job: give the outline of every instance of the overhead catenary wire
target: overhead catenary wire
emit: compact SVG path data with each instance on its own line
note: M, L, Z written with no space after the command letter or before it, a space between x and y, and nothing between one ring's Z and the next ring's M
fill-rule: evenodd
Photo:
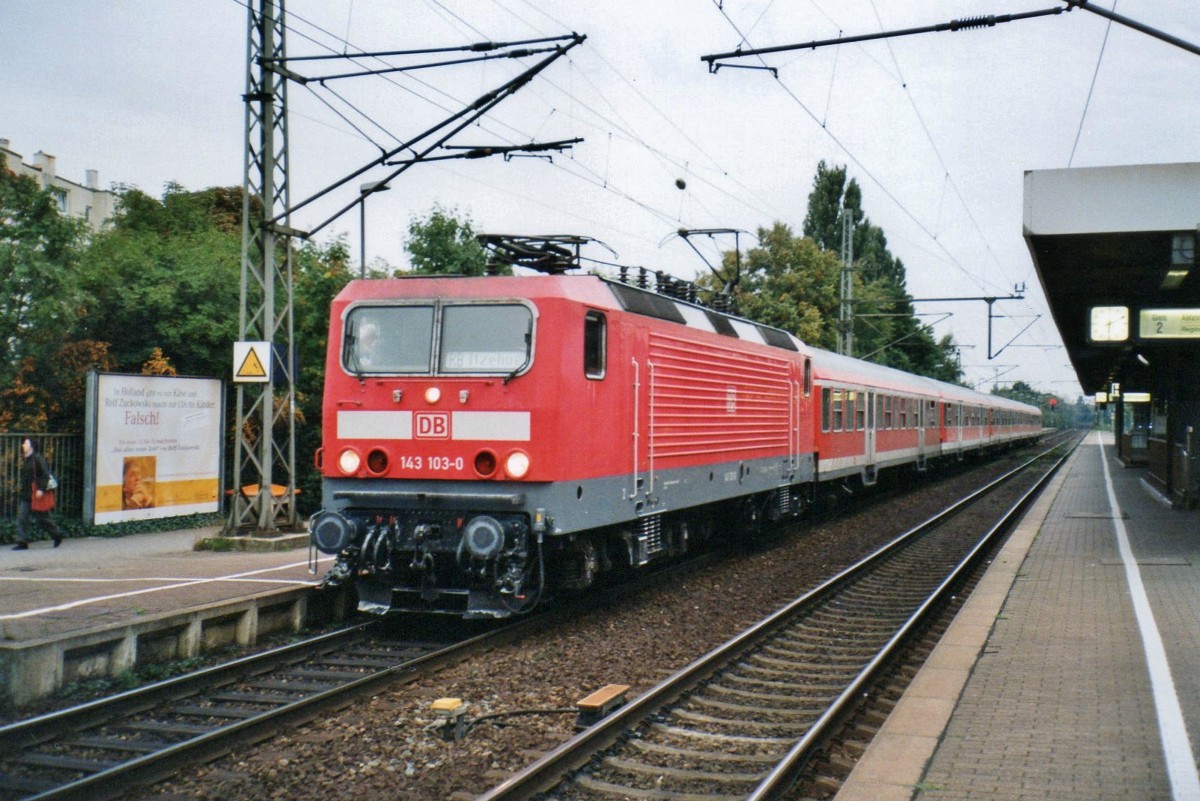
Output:
M775 70L773 76L775 82L862 172L943 254L956 269L982 289L988 286L999 286L990 280L971 273L933 232L842 140L829 126L824 124L817 116L784 81ZM872 34L813 41L800 45L783 45L775 47L744 49L701 57L712 69L717 59L732 57L755 57L765 67L762 55L800 49L809 49L819 46L839 46L843 44L887 38L890 34L883 32ZM902 30L903 35L929 31L956 30L993 24L998 20L1009 21L1063 13L1062 7L1013 15L993 15L987 18L979 18ZM736 24L718 4L718 9L741 41L749 41ZM956 189L956 193L974 226L982 237L981 230L963 199ZM914 104L914 110L932 145L932 136ZM935 154L945 170L945 165L935 145ZM904 85L903 75L898 75L899 82Z
M378 54L372 54L355 47L327 29L311 21L293 14L289 16L288 31L318 46L332 56L341 51L358 60L369 58L386 63ZM692 139L689 143L703 154L717 172L722 184L733 183L736 189L729 189L692 170L693 184L707 186L760 214L766 214L759 206L766 201L735 179L729 171L723 168ZM388 137L398 143L400 139L349 99L334 91L326 84L320 88L335 98L346 110L339 109L325 98L318 100L354 131L353 135L372 143L382 154L386 146L370 135L363 125L354 122L353 117L357 116L369 121L365 124L385 132ZM596 115L596 120L610 130L620 130L622 135L664 161L665 171L674 175L677 165L685 163L685 159L670 156L633 131L632 126L625 124L613 125L613 118ZM658 208L655 204L636 197L628 190L614 187L611 183L603 189L653 215L655 219L672 224L678 221L680 215ZM445 110L448 105L435 101L431 96L421 94L410 85L397 83L386 68L369 71L406 92L435 107ZM593 180L586 174L580 174L581 163L571 159L566 161L554 161L554 168L573 173L587 182ZM711 215L711 211L701 199L693 195L689 200L689 207ZM616 74L624 84L635 90L630 80L602 58L606 66ZM478 124L485 129L493 129L498 125L507 125L501 121L488 120L486 125L481 119ZM428 89L450 99L445 92L427 83L417 80ZM591 114L597 113L586 102L575 105ZM681 130L675 122L662 113L661 109L655 110L676 129ZM501 137L507 144L515 144L522 140L517 137ZM462 18L455 16L456 20L486 38ZM575 95L554 84L555 89L570 97ZM311 29L315 35L299 31L300 25ZM444 4L434 3L438 8L451 14ZM605 95L597 89L595 93L607 103ZM327 41L340 42L340 47L330 46ZM245 0L234 0L239 5L245 7ZM410 80L416 80L413 76L405 76ZM539 84L550 82L540 79ZM745 190L741 193L734 194L738 190Z
M1004 267L991 245L983 230L953 177L934 136L910 89L890 39L884 41L896 71L896 76L905 97L908 101L916 118L945 177L945 184L951 188L967 218L983 245L985 251L999 270L1004 273ZM871 0L871 7L880 29L884 29L884 25L875 2ZM934 228L935 234L940 224L941 203L939 202L939 219Z
M1093 73L1070 154L1067 164L1068 168L1072 166L1090 106L1112 26L1114 21L1110 18L1106 26ZM1117 2L1114 0L1112 10L1116 8Z

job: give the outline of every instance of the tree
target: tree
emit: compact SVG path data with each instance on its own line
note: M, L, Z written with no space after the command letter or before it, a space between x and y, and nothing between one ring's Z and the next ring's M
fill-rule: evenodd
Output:
M322 402L331 304L333 299L354 276L349 261L349 250L344 239L340 238L327 244L305 243L296 254L294 279L295 319L298 370L296 384L298 414L296 430L296 448L298 456L296 470L297 487L302 490L298 502L302 511L314 510L320 501L321 477L313 467L313 456L321 444L323 421Z
M233 187L190 192L169 184L160 202L133 188L120 191L111 227L95 237L80 264L80 284L90 298L76 332L82 338L108 343L118 370L138 373L157 348L182 375L221 375L227 372L231 343L237 339L241 261L240 211L242 190Z
M409 223L406 249L411 255L414 274L483 275L487 264L487 253L477 240L468 217L460 219L456 215L456 210L447 210L438 205L423 219L413 218ZM503 271L506 275L512 273L509 268Z
M839 263L832 253L820 249L812 239L796 236L790 227L777 221L771 228L758 230L759 246L748 251L737 295L739 313L751 319L795 333L801 339L815 346L829 348L835 344L835 330L827 323L836 311L836 291ZM731 272L735 253L725 253L725 273ZM709 275L699 283L712 289L720 289Z
M903 263L890 252L883 230L872 224L862 209L862 191L854 179L848 179L845 166L831 168L822 160L818 165L803 227L804 233L825 251L842 253L843 227L848 220L852 233L855 355L889 366L951 382L959 381L962 375L955 356L957 348L949 334L936 342L930 331L916 316L906 289L906 272ZM827 333L823 341L828 343L832 334Z
M1074 406L1068 406L1052 393L1039 391L1024 381L1015 381L1009 387L993 386L991 394L1007 398L1039 407L1043 414L1043 424L1058 427L1080 426L1087 427L1093 424L1094 409L1086 404L1082 396L1077 396Z
M0 340L4 352L0 359L0 385L12 390L19 382L27 388L35 386L27 383L54 369L55 358L79 313L81 298L75 270L86 236L84 222L63 215L50 193L42 190L33 178L18 175L8 168L0 154ZM25 420L30 419L22 414L15 417ZM12 409L5 413L12 420Z

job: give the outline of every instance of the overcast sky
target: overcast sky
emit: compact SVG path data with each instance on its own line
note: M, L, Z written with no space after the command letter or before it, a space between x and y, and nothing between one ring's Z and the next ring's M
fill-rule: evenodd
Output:
M777 71L724 68L712 75L700 57L742 48L759 48L1062 6L1054 0L952 1L617 0L590 4L555 0L289 0L288 56L406 50L579 34L588 38L451 144L506 145L583 138L569 151L545 157L448 161L415 166L367 202L367 256L403 267L407 222L440 204L470 218L476 231L524 234L564 233L595 237L617 253L593 245L584 255L694 277L706 263L673 233L680 228L740 228L742 248L755 245L754 232L779 220L800 231L817 162L846 166L863 190L865 211L906 266L913 297L1002 296L1024 283L1026 300L997 302L993 350L1011 344L989 361L985 303L920 303L916 309L959 342L967 379L983 388L1020 379L1073 400L1079 391L1046 305L1021 231L1023 172L1038 169L1198 160L1200 58L1084 10L985 28L783 53L733 62ZM98 169L102 185L124 182L159 197L168 181L193 189L242 183L247 12L240 0L0 0L0 136L29 163L38 150L57 156L58 174L82 183L85 169ZM292 203L314 194L440 121L534 62L526 58L289 87ZM1125 0L1116 11L1191 42L1200 42L1200 18L1193 3ZM361 183L387 175L381 166L294 215L292 225L307 231L353 200ZM315 235L320 242L343 235L358 259L359 215L353 210ZM362 60L294 63L306 77L332 75L383 63ZM733 241L696 241L709 262ZM391 56L392 66L420 63L412 57Z

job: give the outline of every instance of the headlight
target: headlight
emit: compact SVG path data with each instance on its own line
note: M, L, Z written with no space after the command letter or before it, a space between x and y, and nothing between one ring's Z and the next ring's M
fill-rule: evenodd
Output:
M361 458L355 450L347 448L339 455L338 462L339 469L346 475L352 475L358 472L361 462Z
M374 449L367 455L367 465L370 472L375 475L381 475L385 473L389 466L389 461L387 453L380 449Z
M474 461L474 467L477 474L481 477L486 478L490 477L495 473L497 465L497 458L495 454L488 450L482 450L476 454Z
M520 451L514 451L506 457L505 466L505 471L510 478L519 479L523 478L528 472L530 468L530 460L528 455Z
M437 387L430 387L425 390L424 399L427 404L433 405L438 403L441 398L441 390Z

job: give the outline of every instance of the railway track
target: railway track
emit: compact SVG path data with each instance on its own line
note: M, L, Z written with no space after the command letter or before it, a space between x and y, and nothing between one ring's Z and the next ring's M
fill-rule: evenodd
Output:
M381 622L348 628L83 705L0 727L0 799L87 799L93 801L119 797L133 786L158 780L181 768L223 754L242 744L258 741L346 704L389 683L402 682L514 636L511 626L461 641L395 639Z
M133 786L153 784L189 766L205 762L347 706L357 700L562 622L592 604L604 604L629 594L629 586L617 586L473 636L454 634L461 621L436 618L430 625L434 633L419 639L398 639L390 633L391 619L361 624L70 708L0 727L0 801L102 801L125 796ZM679 574L720 556L711 552L656 572L636 583L642 591L673 580Z
M442 642L397 642L382 636L378 625L356 627L77 707L0 728L0 799L102 799L122 796L131 786L150 784L189 765L208 760L345 706L361 697L522 636L572 613L569 607L452 646ZM674 576L695 566L684 563L645 578L642 588L673 581ZM605 596L627 598L629 586L604 589L582 603L604 603ZM696 565L720 555L707 554Z
M833 731L848 719L863 695L908 640L957 589L1064 458L1051 461L1042 456L1033 459L903 535L880 550L693 663L481 796L479 801L506 801L535 798L557 801L592 801L630 798L687 801L782 798ZM1036 464L1047 468L1031 487L1021 489L1019 500L998 500L1000 490L1027 477Z

